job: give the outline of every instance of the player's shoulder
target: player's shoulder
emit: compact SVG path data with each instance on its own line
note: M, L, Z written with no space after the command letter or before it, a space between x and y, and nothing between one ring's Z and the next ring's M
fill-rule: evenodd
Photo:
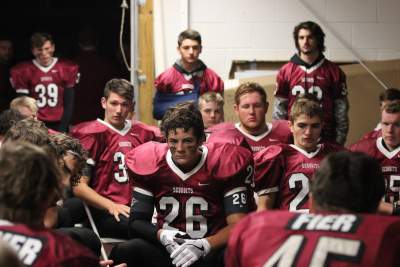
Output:
M339 144L330 142L326 142L324 143L323 144L323 148L325 152L329 153L333 152L337 152L347 150L345 147Z
M351 151L357 151L366 153L370 152L375 149L376 145L376 143L379 137L377 138L369 138L360 140L348 146L348 149Z
M73 127L71 131L71 135L76 138L79 138L84 136L100 134L100 133L104 133L108 129L107 126L97 120L92 120L94 121L89 121L80 123Z
M227 143L208 143L204 146L206 146L208 150L207 159L207 166L214 175L222 179L230 177L234 175L250 165L253 165L253 160L252 153L247 149L243 147L233 144Z
M138 175L150 175L156 173L159 169L163 163L165 163L167 151L168 151L168 144L150 141L139 146L135 148L126 154L126 166L133 172Z
M63 68L76 68L78 67L78 63L77 65L74 61L68 59L62 58L58 58L57 61L57 65L58 65Z
M229 130L236 129L234 124L230 122L224 122L217 124L211 127L207 128L207 131L211 133L217 132L225 130Z
M131 130L136 134L138 134L143 140L145 142L153 140L157 140L158 141L162 139L162 135L160 130L159 128L155 126L151 126L139 121L133 121Z
M261 150L254 154L254 161L257 162L262 162L269 161L275 158L284 156L286 152L290 150L290 146L287 144L275 144L267 147Z
M20 62L15 65L11 68L11 72L20 72L25 71L29 69L34 67L34 63L33 65L32 61L22 61L24 62Z

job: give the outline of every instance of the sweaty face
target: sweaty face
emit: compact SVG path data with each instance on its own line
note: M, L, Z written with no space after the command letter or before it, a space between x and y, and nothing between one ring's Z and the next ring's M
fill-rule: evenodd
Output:
M381 116L382 136L385 143L388 149L391 150L396 149L400 144L400 113L388 113L385 111L383 111Z
M241 96L239 100L239 104L234 106L235 112L239 118L240 122L240 127L245 131L250 134L259 134L266 126L265 120L265 116L267 112L268 107L268 103L263 103L261 95L257 92L251 92L253 93L248 93Z
M308 152L313 152L317 147L318 141L320 137L322 128L321 118L317 117L319 116L310 117L304 114L298 116L293 123L289 122L289 125L294 138L294 144L298 147Z
M133 103L127 99L113 92L111 92L108 98L103 97L101 101L102 102L102 106L105 110L105 116L104 121L110 124L117 129L121 130L124 126L126 118L133 107Z
M181 46L177 48L178 51L181 56L182 63L185 65L192 65L196 63L197 62L202 49L201 45L198 42L194 40L188 39L184 39L181 44Z
M55 46L50 41L46 41L43 45L42 47L34 47L32 48L32 52L34 56L39 63L40 65L45 66L45 67L50 65L53 61L53 55L55 50Z
M300 53L303 54L311 54L318 53L318 43L316 39L309 30L304 29L300 29L298 35L298 39L297 39L299 47Z
M187 132L182 128L178 128L175 130L170 130L168 133L167 142L174 162L182 171L187 172L193 169L198 162L202 154L199 148L201 143L194 134L191 127Z
M7 63L12 58L13 54L13 46L11 41L3 40L4 41L0 41L0 62L3 63Z
M205 128L208 128L213 126L219 123L223 122L224 118L223 110L222 106L218 105L216 102L212 101L208 102L202 101L199 104L200 112L201 112Z

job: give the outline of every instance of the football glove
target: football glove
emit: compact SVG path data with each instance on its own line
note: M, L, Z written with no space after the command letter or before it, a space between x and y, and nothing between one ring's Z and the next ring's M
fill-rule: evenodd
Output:
M176 230L169 230L163 229L160 234L160 242L166 249L170 254L179 246L174 240L175 237L182 238L188 238L189 236L184 232L183 232Z
M174 238L175 242L181 246L177 247L171 254L171 258L173 259L172 263L178 267L187 267L191 265L201 258L205 256L210 252L211 248L210 244L205 238L201 239L196 239L194 240L188 239Z

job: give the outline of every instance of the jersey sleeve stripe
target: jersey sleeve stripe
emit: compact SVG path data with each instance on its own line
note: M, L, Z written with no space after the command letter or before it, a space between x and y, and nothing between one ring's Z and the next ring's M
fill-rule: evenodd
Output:
M144 189L138 187L134 187L134 191L135 191L142 194L153 197L154 196L152 192L151 194L151 192Z
M257 192L257 195L260 196L271 193L274 193L279 191L279 188L277 187L271 187L273 188L268 188L261 190Z
M86 162L88 164L92 166L94 166L96 162L91 158L88 158Z
M18 93L29 94L29 90L27 89L26 89L20 88L22 89L17 89L16 92Z
M226 197L234 194L240 192L246 191L248 189L245 187L238 187L233 189L232 189L226 193L225 193L224 197Z

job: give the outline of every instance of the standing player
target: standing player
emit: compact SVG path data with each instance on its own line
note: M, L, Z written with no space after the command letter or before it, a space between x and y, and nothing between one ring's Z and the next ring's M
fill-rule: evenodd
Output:
M321 103L324 112L323 123L323 139L336 142L343 145L345 143L349 125L347 113L348 109L347 93L345 75L338 66L326 59L323 54L325 49L324 42L325 35L319 25L311 21L301 23L295 27L293 34L294 40L298 53L293 56L290 61L281 68L277 76L277 86L275 94L276 97L274 106L273 119L287 119L293 104L297 95L306 93L310 93L316 95Z
M379 202L384 193L384 186L382 174L378 163L373 159L362 153L340 152L330 155L321 162L321 167L316 171L314 180L311 185L311 199L313 214L299 214L282 211L271 211L252 214L240 222L231 234L226 255L226 267L285 266L341 266L378 267L400 266L400 220L394 217L373 215L367 213L375 213Z
M182 103L168 110L162 121L161 128L167 139L167 144L147 143L135 149L127 155L127 166L133 173L135 185L131 210L131 229L141 237L116 246L112 253L115 262L127 262L129 266L189 266L196 262L200 266L222 266L223 248L226 244L231 228L248 212L246 182L251 182L253 174L253 164L251 152L243 148L230 144L212 144L202 145L205 138L204 129L201 115L193 103ZM151 224L154 205L158 213L156 226Z
M331 152L339 150L339 146L333 145L328 143L318 144L321 136L323 112L317 100L312 100L312 94L305 97L298 97L294 103L291 110L289 123L294 139L294 144L289 145L285 144L273 145L261 151L255 155L256 174L255 185L255 191L259 197L259 203L258 210L273 209L278 209L301 212L308 212L309 206L309 182L315 170L319 168L320 163L323 158Z
M25 266L98 266L99 260L87 249L66 236L45 228L43 222L45 213L60 195L60 174L55 160L44 149L25 142L11 142L7 141L2 146L0 150L0 235L3 240L10 244L13 249L17 251L19 257Z
M223 130L235 128L238 133L244 137L254 153L255 153L265 148L270 145L280 143L289 143L291 140L291 135L287 121L274 121L271 123L266 123L265 117L268 109L267 95L263 88L257 83L244 83L239 86L235 93L235 103L234 108L235 112L239 118L240 122L235 125L221 124L221 126L216 126L213 132L210 136L209 140L218 139L222 139L226 138Z
M128 221L132 192L132 182L125 167L125 154L133 148L141 144L154 139L154 133L144 127L143 123L134 123L127 119L128 114L134 107L133 85L124 79L112 79L105 85L104 94L101 103L105 111L104 120L91 121L80 124L73 129L72 135L79 139L84 149L88 151L89 155L86 168L78 184L73 187L74 194L92 206L93 215L101 234L117 238L128 238Z
M350 150L363 152L374 158L380 163L385 180L386 187L385 198L385 202L390 203L396 206L400 198L400 102L393 102L388 104L387 104L382 108L381 117L381 137L371 138L362 140L354 144L349 147ZM400 209L393 209L394 212L400 215ZM390 213L390 210L385 213Z
M73 88L78 80L79 75L78 70L78 66L72 62L54 57L55 45L51 35L44 33L34 33L31 38L31 43L32 53L35 57L32 61L20 63L11 69L11 82L18 95L27 95L36 99L38 108L38 119L44 121L48 128L59 131L67 132L73 108Z
M217 92L223 95L224 88L224 84L221 78L211 69L206 66L199 58L202 51L202 39L200 33L194 30L187 29L179 34L178 41L178 45L177 50L180 56L173 66L169 68L158 76L155 81L155 85L157 92L163 93L176 94L177 98L169 103L169 108L179 103L179 96L190 92L197 91L197 97L208 91ZM155 119L161 119L162 115L161 117Z

